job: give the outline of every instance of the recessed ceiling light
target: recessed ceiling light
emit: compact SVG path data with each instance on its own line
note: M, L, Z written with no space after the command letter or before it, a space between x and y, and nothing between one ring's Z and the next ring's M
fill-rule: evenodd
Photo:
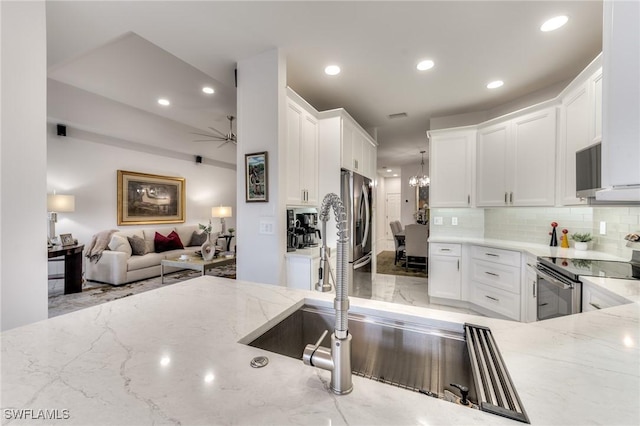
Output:
M393 174L393 177L398 177L398 174Z
M541 25L540 30L544 32L552 31L557 29L565 25L568 21L568 17L563 15L557 16L546 21Z
M420 62L419 62L416 67L418 70L422 71L430 69L434 67L434 61L430 60L424 60Z
M161 98L157 100L158 104L165 106L169 106L170 105L170 101L169 100L164 98Z
M386 170L388 173L392 172L392 169L388 169Z
M215 92L213 88L211 87L205 86L207 87L203 87L202 90L205 94L213 94Z
M324 70L327 75L331 75L331 76L339 74L341 70L339 66L335 65L329 65Z
M503 86L504 82L500 80L496 80L489 83L488 83L486 87L490 89L494 89Z

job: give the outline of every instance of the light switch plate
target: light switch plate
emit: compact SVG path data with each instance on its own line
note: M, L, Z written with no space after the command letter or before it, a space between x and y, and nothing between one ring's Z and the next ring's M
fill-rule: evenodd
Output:
M455 226L458 225L458 218L456 217L452 217L451 220L451 224Z
M606 222L604 221L600 221L600 227L599 231L600 235L606 235Z
M434 225L442 225L443 223L443 217L434 217L433 220Z
M262 234L270 235L274 234L274 223L270 221L260 220L259 225L259 233Z

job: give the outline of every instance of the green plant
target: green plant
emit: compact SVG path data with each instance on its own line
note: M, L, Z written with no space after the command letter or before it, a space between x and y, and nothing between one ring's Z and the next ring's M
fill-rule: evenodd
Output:
M212 230L212 226L210 222L208 225L205 225L199 224L199 229L203 230L204 233L209 234L210 234Z
M235 232L235 228L230 228L228 229L229 233L229 234L233 234Z
M579 242L588 242L592 240L593 239L590 233L574 233L569 237L573 240Z

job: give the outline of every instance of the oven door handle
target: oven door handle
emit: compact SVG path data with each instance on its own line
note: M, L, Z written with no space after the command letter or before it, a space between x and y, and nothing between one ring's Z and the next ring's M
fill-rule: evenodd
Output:
M554 277L538 269L537 272L538 276L543 278L544 280L557 287L564 290L569 289L573 289L573 284L569 284L561 281Z

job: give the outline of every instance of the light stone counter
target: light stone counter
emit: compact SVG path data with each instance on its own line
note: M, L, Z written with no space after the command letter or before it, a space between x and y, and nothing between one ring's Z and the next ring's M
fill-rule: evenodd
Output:
M591 250L583 251L579 251L572 248L551 247L547 245L514 241L483 238L452 237L438 236L433 236L429 238L429 243L452 243L476 245L526 252L536 256L542 256L557 257L573 259L592 259L605 260L628 261L628 258L624 258L606 253Z
M3 424L103 424L116 425L184 424L425 425L517 424L521 423L355 376L353 393L337 397L327 390L330 373L303 365L302 362L237 343L266 323L274 323L310 298L329 305L334 296L205 276L1 333L1 402ZM634 425L640 424L639 305L635 303L577 315L528 324L382 302L351 298L353 312L385 311L386 317L403 318L410 316L417 322L449 321L458 324L470 322L491 327L525 409L533 425L607 424ZM68 421L9 421L13 409L42 410L68 410ZM256 355L267 355L271 362L263 369L252 369L248 363Z

